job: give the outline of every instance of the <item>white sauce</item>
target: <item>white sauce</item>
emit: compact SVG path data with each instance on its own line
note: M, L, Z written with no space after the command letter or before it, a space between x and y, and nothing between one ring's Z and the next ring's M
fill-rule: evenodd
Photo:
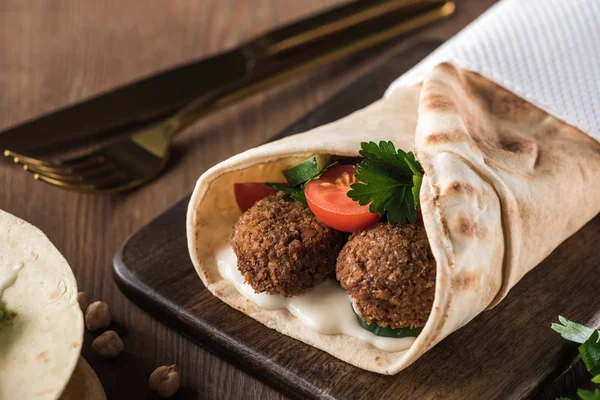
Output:
M2 272L0 275L0 299L2 296L4 291L10 287L16 282L18 275L19 271L23 268L23 264L21 263L16 265L11 268L6 272Z
M240 294L261 308L271 310L286 309L312 331L327 335L341 334L358 338L367 342L381 350L392 352L407 350L415 340L415 337L399 338L392 338L380 337L361 327L351 307L351 298L343 288L336 282L330 279L320 284L306 294L292 297L262 293L256 293L252 287L246 283L243 276L237 268L237 257L229 244L217 249L216 255L219 271L222 277L232 283Z

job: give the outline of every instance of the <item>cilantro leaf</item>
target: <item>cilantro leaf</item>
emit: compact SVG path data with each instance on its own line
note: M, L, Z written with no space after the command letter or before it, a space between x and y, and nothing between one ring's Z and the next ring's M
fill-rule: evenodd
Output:
M579 389L577 390L577 394L581 400L600 400L600 389L595 389L594 391L588 390Z
M370 212L382 215L387 214L387 218L390 223L402 224L408 221L413 223L417 221L417 211L420 207L419 202L419 194L423 175L421 166L412 152L407 153L401 150L396 150L393 143L382 141L378 144L374 142L362 142L360 155L366 158L356 166L357 170L355 177L359 182L352 185L347 194L351 199L358 201L360 205L369 205Z
M592 335L578 348L580 354L588 370L592 375L596 375L600 374L600 332L594 331Z
M560 324L552 323L551 328L555 331L559 333L564 339L581 344L587 341L592 335L595 331L595 330L587 327L575 322L573 322L562 316L558 316Z
M593 383L597 383L600 384L600 375L597 375L593 377L592 380Z

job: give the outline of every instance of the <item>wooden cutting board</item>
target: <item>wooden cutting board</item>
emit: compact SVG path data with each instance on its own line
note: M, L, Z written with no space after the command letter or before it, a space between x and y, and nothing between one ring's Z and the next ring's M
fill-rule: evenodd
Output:
M542 263L524 278L497 307L480 315L465 327L449 336L409 368L394 376L384 376L358 369L310 346L273 331L223 303L206 290L197 275L188 256L185 233L185 217L189 196L168 210L131 237L114 259L114 277L121 290L137 305L207 349L216 353L294 398L365 398L369 399L424 398L490 399L495 398L551 398L572 393L575 387L590 380L577 356L577 349L549 328L559 314L592 326L600 324L600 298L598 289L600 280L600 216L596 218L565 242ZM369 104L380 97L390 83L436 47L437 43L426 42L413 46L396 55L284 131L279 137L294 134L333 121Z

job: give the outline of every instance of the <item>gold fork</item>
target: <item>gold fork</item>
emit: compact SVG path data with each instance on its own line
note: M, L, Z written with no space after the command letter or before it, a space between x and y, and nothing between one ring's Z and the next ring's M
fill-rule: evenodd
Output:
M159 175L166 165L171 151L171 144L176 135L203 116L209 113L291 77L374 46L452 14L455 3L448 1L426 1L411 4L416 7L403 9L396 13L389 12L366 16L363 24L350 29L342 25L338 31L330 23L316 28L326 29L325 34L319 35L310 30L296 36L294 45L283 51L285 57L281 56L280 42L270 45L268 35L247 48L258 67L257 75L254 79L215 91L197 99L163 121L135 133L125 139L83 156L64 160L47 160L34 158L8 150L3 153L7 157L12 157L14 162L20 164L37 179L67 189L92 192L115 192L129 190L145 183ZM316 41L316 37L331 36L330 31L338 35L337 39ZM343 35L344 43L340 44L339 35ZM348 22L340 21L341 25Z
M4 151L5 157L12 157L15 163L22 164L25 170L33 174L34 179L58 186L66 189L90 192L115 192L129 190L148 182L158 175L165 167L169 159L172 139L195 119L191 115L198 115L198 111L211 112L211 105L216 106L215 100L216 96L200 98L169 118L132 135L125 139L99 149L91 153L78 157L62 160L44 160L26 156L9 150Z

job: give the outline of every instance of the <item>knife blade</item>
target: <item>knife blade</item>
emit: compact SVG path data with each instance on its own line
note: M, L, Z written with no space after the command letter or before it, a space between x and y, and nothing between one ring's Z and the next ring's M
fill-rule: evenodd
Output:
M446 2L431 0L378 0L352 3L270 32L231 51L167 71L124 87L119 88L85 101L12 128L0 134L0 148L33 155L67 144L74 144L128 129L137 129L180 110L197 98L212 93L236 93L227 100L219 102L220 107L229 104L290 76L279 72L285 70L304 71L317 66L309 64L311 57L319 60L320 64L335 61L336 57L326 57L333 44L345 45L365 34L372 33L389 23L398 23L397 18L408 18L418 11L438 7ZM303 68L290 68L294 63L303 64ZM270 80L270 75L281 77ZM255 90L245 90L246 85ZM260 86L251 83L261 81Z

